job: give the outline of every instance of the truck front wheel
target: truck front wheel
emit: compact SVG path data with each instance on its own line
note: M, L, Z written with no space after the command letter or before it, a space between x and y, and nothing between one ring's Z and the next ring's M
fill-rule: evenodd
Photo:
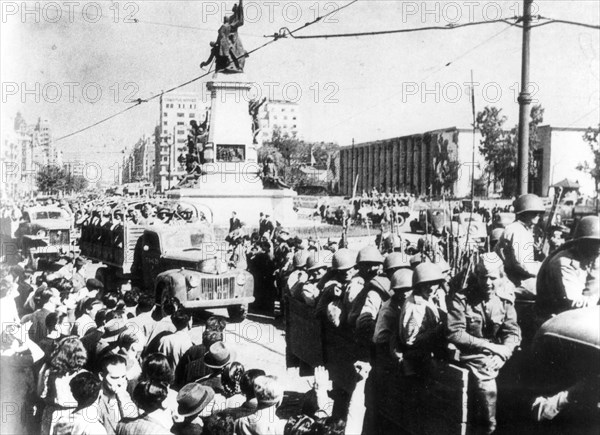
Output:
M248 307L247 303L242 305L230 306L227 309L230 321L237 323L241 322L246 319L247 315Z

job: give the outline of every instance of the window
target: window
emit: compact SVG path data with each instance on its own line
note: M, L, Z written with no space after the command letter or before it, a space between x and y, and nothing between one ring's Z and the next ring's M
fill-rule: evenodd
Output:
M186 143L186 139L179 139L178 138L177 143Z
M168 112L164 112L163 115L165 117L169 116L168 115Z
M167 129L164 129L163 132L163 134L167 134L168 133Z
M287 120L289 118L286 116L284 116L284 120Z
M181 126L185 125L185 123L180 121L181 122L177 122L177 126Z
M194 118L194 113L189 113L189 118Z
M293 126L294 129L298 127L297 126L295 123Z
M295 116L291 119L296 120L297 118Z
M183 113L177 113L177 117L183 117L186 115Z
M185 134L185 130L177 130L177 134L180 135L181 135Z
M164 121L163 124L164 126L168 125L167 121ZM166 134L166 129L165 132Z

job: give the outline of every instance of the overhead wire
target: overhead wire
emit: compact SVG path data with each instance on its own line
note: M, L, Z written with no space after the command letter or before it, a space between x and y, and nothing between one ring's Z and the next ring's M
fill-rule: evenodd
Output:
M440 71L450 66L470 53L510 29L510 27L506 27L464 52L457 57L451 60L438 68L418 81L423 82ZM374 108L396 97L404 91L393 93L383 100L379 100L374 104L348 117L333 125L332 127L335 127L352 119L360 115L365 112Z
M149 97L145 99L138 98L132 102L134 104L118 112L91 124L76 131L60 137L54 140L54 143L85 131L114 118L142 104L160 97L202 79L203 78L214 72L211 67L208 72L171 88ZM336 13L350 6L359 0L352 0L352 1L310 21L289 32L289 34L293 34L306 28L326 18L334 13ZM239 58L246 58L254 53L279 40L280 39L275 33L272 40L268 41L244 54L244 55Z

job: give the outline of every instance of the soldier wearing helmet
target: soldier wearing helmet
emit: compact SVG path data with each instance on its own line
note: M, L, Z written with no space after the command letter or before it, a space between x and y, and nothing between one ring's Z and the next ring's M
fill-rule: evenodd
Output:
M318 286L323 288L322 293L318 301L316 311L318 316L324 318L330 323L337 327L342 324L347 315L347 310L344 306L344 299L347 288L355 274L356 259L356 255L353 251L344 248L339 250L334 254L330 273L326 274L322 279Z
M503 268L503 262L496 253L487 253L482 255L464 292L455 294L449 301L447 327L447 340L460 350L460 362L470 371L469 396L473 412L469 413L477 419L470 423L481 428L483 433L493 433L496 426L496 409L497 395L496 378L501 368L511 356L514 350L522 342L512 295L505 291Z
M316 252L309 256L306 262L306 272L308 275L308 279L302 283L300 291L296 296L297 297L308 305L312 307L316 306L316 301L320 293L320 291L317 285L324 275L327 268L326 264L322 260L318 252Z
M292 260L293 270L289 275L285 283L286 290L292 297L297 298L299 297L303 285L308 279L308 274L306 270L307 266L307 262L309 255L306 250L298 250L294 255Z
M573 240L568 242L546 260L542 265L537 281L536 311L542 320L569 309L580 308L597 304L599 299L599 290L600 280L599 276L600 230L600 218L596 216L585 216L576 227Z
M405 375L422 374L430 361L433 353L441 346L443 328L445 321L445 314L436 301L440 299L437 295L441 285L445 282L445 277L440 267L433 263L422 263L415 267L413 277L413 293L407 297L403 304L400 315L398 342L398 351L402 354L403 368Z
M545 209L543 202L536 194L526 194L521 196L514 201L514 207L517 219L506 227L496 246L495 251L504 263L504 267L507 275L517 288L517 294L525 298L532 298L535 294L535 282L541 263L536 260L534 233L534 227L538 224Z
M357 275L348 286L345 302L349 309L348 317L347 321L349 326L354 329L369 294L371 299L370 304L372 305L368 312L371 325L374 328L375 319L382 302L389 298L389 280L384 276L379 276L382 266L384 260L378 249L375 246L369 245L360 250L357 257Z
M393 341L397 340L396 335L399 328L399 320L401 308L407 295L412 288L413 271L409 268L400 268L395 270L390 280L391 282L390 289L392 296L386 301L382 305L377 318L375 329L373 336L373 341L379 354L379 350L386 355L389 355Z

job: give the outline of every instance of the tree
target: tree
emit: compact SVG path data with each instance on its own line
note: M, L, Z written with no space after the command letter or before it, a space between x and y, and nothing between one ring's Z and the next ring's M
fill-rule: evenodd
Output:
M518 174L517 166L518 144L518 125L509 131L503 128L507 118L501 114L501 110L494 107L485 107L483 111L478 113L476 119L476 127L480 132L482 136L479 149L486 163L485 171L488 179L488 189L490 184L495 185L498 181L502 186L503 196L508 197L515 195L517 186L516 182ZM531 120L529 124L530 133L529 146L529 173L531 177L537 177L540 169L532 155L533 151L539 146L538 127L543 121L544 110L540 104L532 107L530 114Z
M36 179L38 190L53 195L65 190L67 180L67 176L62 168L52 165L48 165L41 168Z
M588 143L592 151L594 162L592 166L586 161L578 165L577 169L591 175L595 182L596 196L600 190L600 145L599 141L600 131L600 123L597 128L589 127L585 134L583 136L583 140Z
M66 190L76 193L78 193L86 189L89 185L88 181L85 177L78 175L74 176L68 176L68 181L65 186Z

